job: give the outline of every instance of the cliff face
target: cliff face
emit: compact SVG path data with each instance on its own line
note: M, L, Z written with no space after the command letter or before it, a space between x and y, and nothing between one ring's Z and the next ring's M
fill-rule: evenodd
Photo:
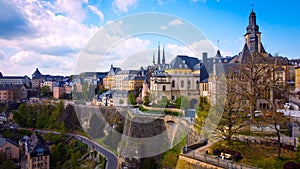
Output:
M165 123L163 119L144 116L140 117L136 116L129 118L125 121L123 135L121 141L120 148L120 152L121 156L126 157L132 157L137 158L154 156L162 153L170 147L170 142Z

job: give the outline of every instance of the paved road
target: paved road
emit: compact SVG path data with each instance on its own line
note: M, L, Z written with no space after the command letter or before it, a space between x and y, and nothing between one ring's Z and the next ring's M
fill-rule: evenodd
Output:
M290 102L298 106L299 108L300 106L300 100L295 98L296 97L290 97L289 99L289 103Z
M105 157L107 161L106 165L106 169L117 169L118 165L118 159L116 155L111 152L95 142L85 137L79 135L71 134L67 134L71 136L72 136L83 143L88 145L88 146L92 147L100 153Z
M100 145L92 140L91 140L88 138L80 135L74 134L67 134L65 135L72 136L83 143L91 147L92 147L106 158L107 163L105 168L108 169L117 169L118 165L118 159L116 155ZM34 130L42 133L47 133L60 134L60 132L56 132L44 130Z

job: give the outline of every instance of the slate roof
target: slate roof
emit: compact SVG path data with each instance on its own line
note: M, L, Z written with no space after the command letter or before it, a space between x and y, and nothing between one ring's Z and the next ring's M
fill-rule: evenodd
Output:
M200 82L205 82L205 80L209 78L209 75L207 70L205 66L202 64L200 68Z
M66 77L57 75L52 75L46 74L48 75L42 75L38 69L37 67L36 70L32 75L32 79L39 79L54 80L62 80Z
M145 80L145 76L129 76L125 78L123 79L125 80Z
M36 70L32 75L32 78L40 78L42 75L38 69L37 67Z
M8 142L18 147L18 144L15 142L9 139L5 138L0 138L0 147L1 147L7 143Z
M118 72L117 71L117 75L135 75L139 73L141 71L139 70L122 70Z
M64 81L58 81L53 85L56 87L64 87L66 84L66 82Z
M31 156L38 156L39 152L42 151L43 151L43 154L46 155L50 154L50 150L49 150L48 146L45 145L44 141L41 136L37 135L35 134L37 133L33 133L30 137L31 140L29 152Z
M196 65L200 63L200 60L196 58L183 55L177 55L170 63L168 67L168 68L175 69L183 69L183 68L187 69L196 70L194 69L195 65Z
M26 78L31 79L27 76L3 76L1 77L0 75L0 79L28 79Z
M120 70L121 72L121 68L117 67L113 67L113 66L112 64L109 72L108 75L116 75Z
M239 53L241 54L231 60L229 63L244 63L248 61L246 60L249 60L252 56L247 44L246 42L241 53Z
M20 89L24 86L25 88L26 86L22 84L0 84L0 90L7 90Z
M113 93L113 97L128 97L129 93L129 91L125 90L114 90Z

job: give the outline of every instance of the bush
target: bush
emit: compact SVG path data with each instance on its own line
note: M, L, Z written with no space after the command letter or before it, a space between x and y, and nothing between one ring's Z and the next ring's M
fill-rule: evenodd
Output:
M144 106L139 106L139 110L142 111L147 111L149 110L143 107Z
M297 163L293 161L288 161L290 162L285 163L283 166L284 169L296 169L300 168L300 164L297 164Z
M242 157L242 156L240 152L235 152L232 154L232 158L237 161L243 158Z
M221 153L222 152L226 153L227 154L231 154L231 158L234 160L238 161L238 160L242 159L242 156L240 152L232 150L214 149L213 152L214 155L218 155L218 157Z
M213 152L214 155L218 155L219 156L221 152L219 149L214 149Z
M164 110L164 114L167 115L175 116L179 116L182 114L179 112L175 112L167 110Z

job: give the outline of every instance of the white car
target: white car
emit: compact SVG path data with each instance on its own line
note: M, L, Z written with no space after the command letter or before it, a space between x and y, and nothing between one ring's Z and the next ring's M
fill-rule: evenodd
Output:
M265 115L260 111L254 111L254 117L258 118L259 117L263 117Z

